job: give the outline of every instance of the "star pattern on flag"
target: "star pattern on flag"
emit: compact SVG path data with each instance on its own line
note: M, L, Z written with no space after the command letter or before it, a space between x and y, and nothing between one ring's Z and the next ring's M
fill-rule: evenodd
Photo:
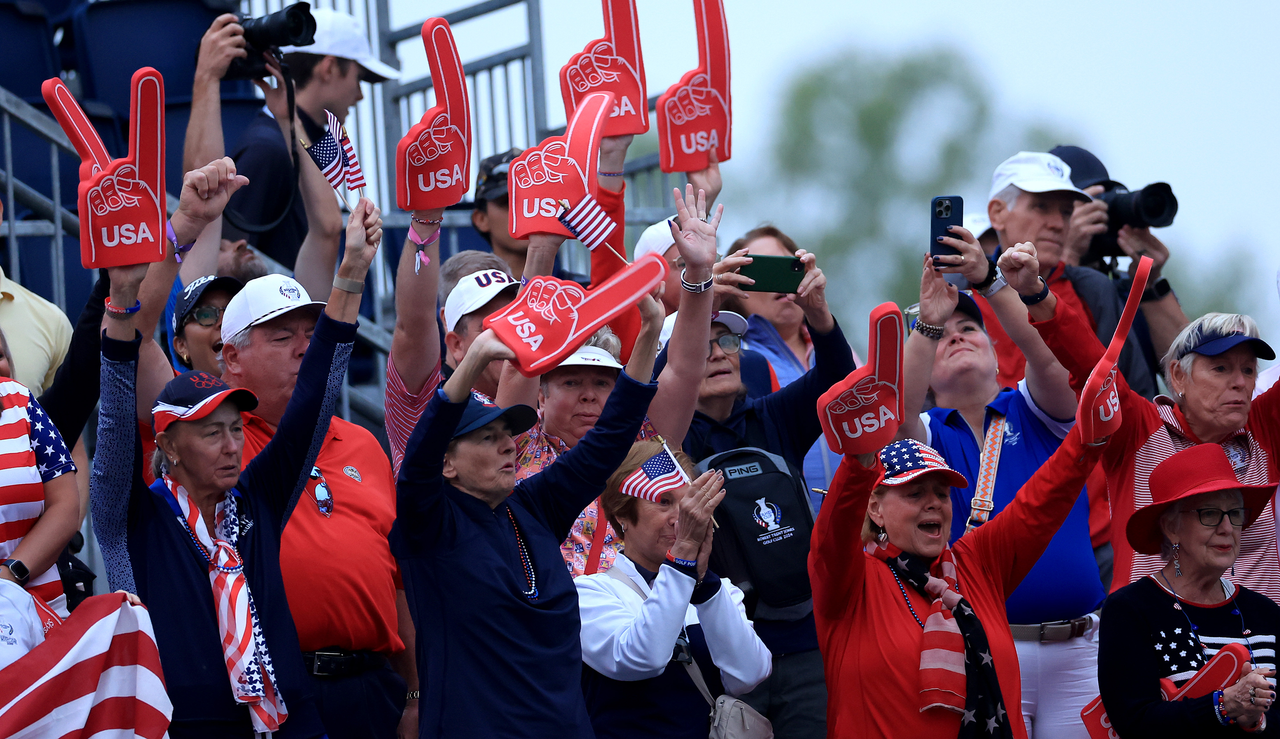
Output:
M913 439L905 439L893 443L885 447L880 454L881 462L885 469L884 476L887 480L923 470L945 470L949 468L942 456L935 450Z
M43 481L47 482L61 475L75 470L75 466L70 457L70 452L56 428L48 419L44 411L34 399L30 397L27 407L31 447L36 456L36 465Z

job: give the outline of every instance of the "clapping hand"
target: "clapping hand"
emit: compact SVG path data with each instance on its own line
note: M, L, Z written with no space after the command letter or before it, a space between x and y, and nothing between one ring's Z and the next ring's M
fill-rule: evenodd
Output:
M680 559L697 561L698 580L701 581L707 570L711 546L713 513L725 496L723 473L717 470L709 470L698 477L685 488L685 493L678 504L679 511L676 526L676 541L671 548L672 556Z

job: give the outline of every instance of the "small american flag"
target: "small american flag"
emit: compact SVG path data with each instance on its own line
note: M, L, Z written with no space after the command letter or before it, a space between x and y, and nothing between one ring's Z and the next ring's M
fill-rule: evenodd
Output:
M130 605L121 593L90 597L61 625L51 630L44 641L0 672L0 736L17 738L123 735L156 739L165 736L172 713L150 618L145 607Z
M605 242L606 238L613 232L617 225L605 212L593 196L587 194L578 204L570 208L567 201L562 201L562 210L558 219L574 236L592 251Z
M307 150L333 188L340 190L345 182L347 190L357 190L367 185L353 147L344 127L332 113L326 110L328 129L322 137L314 142Z
M624 480L620 488L622 493L653 502L657 502L663 493L677 489L691 482L664 443L662 451L647 460Z

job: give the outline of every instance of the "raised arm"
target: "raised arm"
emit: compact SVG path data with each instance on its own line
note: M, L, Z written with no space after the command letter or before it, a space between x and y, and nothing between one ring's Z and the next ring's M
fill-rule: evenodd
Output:
M91 481L90 504L95 535L102 550L110 588L137 592L130 562L127 537L128 512L133 491L143 489L136 417L136 366L141 338L134 325L135 314L113 314L107 320L102 343L101 398ZM129 307L136 301L140 285L147 271L147 264L109 269L111 287L109 301L111 305Z
M920 414L924 412L939 340L927 337L922 331L912 330L905 341L903 372L904 383L903 398L905 413L897 435L898 439L911 438L927 444L927 430ZM936 327L942 327L953 313L958 303L958 288L948 282L934 265L930 254L925 254L920 289L918 322Z
M75 446L98 401L101 373L101 328L105 310L104 303L109 294L110 281L105 270L101 270L89 297L77 320L66 358L58 370L52 383L39 398L39 402L69 447Z
M871 493L881 470L876 454L862 454L855 457L845 456L832 479L829 492L816 519L812 536L808 564L813 591L815 611L828 621L851 617L858 604L865 576L866 558L862 551L860 536Z
M539 381L538 377L528 378L519 373L513 364L509 362L504 365L495 401L504 407L517 404L537 406L538 389ZM523 278L529 280L536 276L547 276L552 274L558 249L566 239L560 235L535 233L530 236Z
M353 346L361 294L340 288L334 285L323 314L318 321L302 363L293 394L271 442L251 461L242 474L246 487L266 495L278 520L278 531L282 531L294 504L307 483L309 474L325 437ZM362 198L351 215L347 232L347 248L338 276L357 283L362 283L382 236L380 212L369 200Z
M420 222L440 220L443 216L444 208L428 211L413 211L410 227L419 238L429 242L423 250L428 262L424 265L419 264L417 245L407 237L402 249L397 272L395 296L396 317L390 360L409 394L419 394L440 363L440 341L439 325L436 319L440 268L439 239L440 225Z
M708 354L713 291L708 290L698 293L681 290L680 307L667 349L667 363L660 376L658 392L649 410L649 418L659 432L670 439L683 439L691 423ZM677 189L674 193L680 226L671 226L675 244L686 264L683 280L691 284L701 284L711 278L716 256L716 232L723 213L722 205L711 216L705 191L698 191L695 201L693 186L688 184L683 198Z

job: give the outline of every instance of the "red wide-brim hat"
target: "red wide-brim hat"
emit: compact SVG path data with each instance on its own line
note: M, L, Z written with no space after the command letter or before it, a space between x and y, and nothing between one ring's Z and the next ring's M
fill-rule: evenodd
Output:
M1163 536L1159 523L1161 515L1177 501L1201 494L1226 490L1238 490L1242 492L1247 512L1243 528L1252 525L1262 513L1271 497L1276 491L1276 485L1245 485L1240 482L1230 461L1219 444L1204 443L1176 453L1155 467L1148 480L1153 502L1137 510L1130 518L1126 527L1127 538L1134 551L1144 554L1160 555Z

